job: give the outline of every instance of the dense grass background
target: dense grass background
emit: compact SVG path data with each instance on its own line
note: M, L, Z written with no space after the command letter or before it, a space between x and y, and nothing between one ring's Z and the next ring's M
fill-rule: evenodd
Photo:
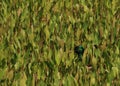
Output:
M120 84L120 0L0 0L0 86L119 86ZM77 56L74 52L74 45L82 45L85 49L82 62L76 61ZM91 68L87 65L91 65Z

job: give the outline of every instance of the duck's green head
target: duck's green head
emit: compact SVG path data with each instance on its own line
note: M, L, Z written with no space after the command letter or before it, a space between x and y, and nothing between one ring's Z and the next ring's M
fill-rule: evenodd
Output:
M82 54L83 56L84 50L83 46L79 45L80 46L76 46L74 49L75 53L79 55L77 56L81 58Z

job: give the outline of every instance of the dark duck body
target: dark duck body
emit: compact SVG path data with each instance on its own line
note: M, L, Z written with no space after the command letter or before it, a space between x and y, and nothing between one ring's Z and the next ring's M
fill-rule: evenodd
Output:
M82 55L83 57L84 50L83 46L79 45L80 46L76 46L74 49L74 52L77 54L79 59L82 60Z

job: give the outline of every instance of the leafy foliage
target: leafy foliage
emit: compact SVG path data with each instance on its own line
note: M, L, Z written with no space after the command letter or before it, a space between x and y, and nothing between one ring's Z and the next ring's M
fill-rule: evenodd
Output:
M60 0L5 0L1 0L0 3L0 86L18 86L16 85L25 86L44 86L48 85L53 86L83 86L94 85L96 86L100 85L105 86L115 85L119 86L120 84L120 34L120 4L119 6L120 0ZM76 62L75 59L77 56L74 52L74 47L81 44L84 48L84 52L82 57L82 61ZM90 64L91 66L87 65Z

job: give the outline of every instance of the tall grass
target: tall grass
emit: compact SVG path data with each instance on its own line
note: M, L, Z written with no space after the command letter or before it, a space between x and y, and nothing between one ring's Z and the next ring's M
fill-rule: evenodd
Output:
M119 6L120 0L76 0L60 0L56 1L52 0L1 0L0 3L0 86L48 86L92 86L120 86L120 4ZM82 61L74 61L78 57L74 52L74 47L78 45L82 45L85 49L82 59Z

